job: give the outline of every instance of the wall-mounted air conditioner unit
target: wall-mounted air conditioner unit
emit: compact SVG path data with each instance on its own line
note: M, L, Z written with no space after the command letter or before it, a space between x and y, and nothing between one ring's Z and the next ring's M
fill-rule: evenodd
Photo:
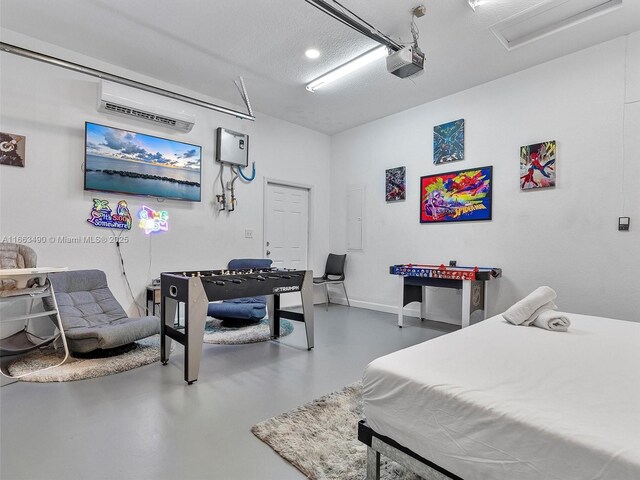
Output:
M97 111L127 117L177 130L183 132L190 132L195 123L195 117L179 109L180 102L154 94L101 79L99 91Z

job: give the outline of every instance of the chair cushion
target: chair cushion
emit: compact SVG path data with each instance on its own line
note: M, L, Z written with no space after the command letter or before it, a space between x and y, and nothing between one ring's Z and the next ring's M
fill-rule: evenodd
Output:
M210 303L208 307L208 315L216 318L230 320L247 320L258 321L265 317L266 313L266 297L262 296L226 300L220 303ZM232 270L243 269L267 269L271 267L272 260L268 259L234 259L228 262L228 268Z
M234 259L228 262L228 268L232 270L243 269L266 269L271 268L272 260L268 259Z
M260 304L266 307L267 299L265 296L257 296L253 297L247 297L234 299L224 300L224 303L248 304Z
M312 282L316 285L329 284L337 284L344 283L344 280L339 278L335 279L331 278L319 277L314 277Z
M250 319L262 319L266 314L266 299L263 297L250 297L246 298L230 300L219 303L210 303L208 306L208 315L217 318L232 318L249 320ZM255 302L254 299L264 299L265 301Z
M76 352L85 353L93 351L97 349L109 349L128 344L147 337L160 333L160 318L153 316L146 316L137 318L123 318L107 324L97 325L92 327L76 328L69 330L65 330L65 335L67 339L70 350Z
M55 273L49 276L53 287L65 330L69 333L76 328L91 328L120 320L128 316L117 301L108 287L104 272L96 270L85 270L83 271L75 271Z
M26 245L2 242L0 245L0 269L8 269L29 268L36 267L37 259L35 251ZM4 279L0 281L0 290L11 290L16 288L16 281L12 279ZM29 286L34 284L36 280L30 280Z
M105 273L96 269L55 273L48 275L54 291L66 337L69 341L69 348L73 351L85 353L99 348L104 349L118 347L160 332L160 319L155 317L129 318L108 287ZM49 308L53 307L50 299L43 299Z
M0 245L0 268L4 269L19 268L30 268L36 266L37 258L35 251L28 246L2 242Z

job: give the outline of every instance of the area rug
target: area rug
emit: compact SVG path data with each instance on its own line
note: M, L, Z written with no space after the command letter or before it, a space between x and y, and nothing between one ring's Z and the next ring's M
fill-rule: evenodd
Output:
M204 342L211 344L240 344L260 342L270 340L270 336L269 321L267 317L256 324L235 328L224 326L222 321L215 318L208 318L205 329ZM285 319L280 319L280 337L288 336L293 330L293 324L289 321Z
M312 480L362 480L366 478L366 445L357 440L357 422L363 418L362 393L362 384L358 382L291 411L256 424L252 428L252 433L276 451L278 454ZM382 457L381 462L381 480L416 480L421 478L410 472L398 464ZM437 472L427 480L438 480L447 478Z
M136 349L123 354L111 357L94 359L83 359L70 357L65 364L52 369L27 375L19 380L27 382L60 382L80 380L110 375L126 371L155 362L160 360L160 335L154 336L138 341ZM60 354L51 347L33 351L8 365L8 370L12 377L60 363Z

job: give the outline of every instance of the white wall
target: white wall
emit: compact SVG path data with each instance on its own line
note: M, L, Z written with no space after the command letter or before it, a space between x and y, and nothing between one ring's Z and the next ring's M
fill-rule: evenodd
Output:
M494 297L489 306L489 314L497 314L538 286L548 284L558 291L558 306L564 310L640 321L640 190L636 179L640 178L638 133L640 129L640 103L625 104L625 63L627 67L627 103L640 99L640 34L630 37L625 62L626 38L620 38L589 49L353 129L332 137L331 199L332 205L331 229L337 232L346 232L345 203L348 184L365 183L367 187L364 252L348 252L347 287L353 305L393 312L399 295L398 281L388 274L388 266L397 263L445 263L455 258L459 265L502 266L505 276L492 284ZM419 176L483 165L494 165L493 221L423 225L419 223ZM557 188L523 192L519 190L519 146L554 139L558 142ZM436 168L432 163L432 126L460 118L466 119L465 160ZM407 201L388 204L384 201L384 169L403 165L407 167ZM439 292L432 313L450 318L460 315L459 296L452 290ZM632 217L631 232L617 232L617 217L624 214ZM345 251L347 235L337 235L331 238L331 251ZM623 159L623 114L626 110L626 139Z
M255 124L187 105L199 120L191 134L181 134L97 113L95 105L98 80L4 53L0 54L0 130L27 135L27 168L0 167L0 237L15 235L109 235L85 222L94 194L83 191L83 121L96 122L203 145L203 202L197 203L144 199L149 206L168 209L172 217L169 233L149 238L132 229L123 252L134 293L141 302L145 284L162 271L223 266L230 257L262 256L263 177L313 185L310 268L321 272L328 252L346 250L346 193L348 184L366 184L365 251L348 253L348 289L354 305L393 311L398 295L395 280L387 273L389 264L408 262L445 262L454 258L461 264L495 265L504 268L504 278L495 283L495 297L488 307L496 314L540 284L549 284L558 291L561 309L629 319L640 318L640 192L636 181L640 176L640 32L626 39L618 39L331 137L260 114ZM494 221L422 226L418 221L418 180L421 175L482 165L494 165ZM219 125L246 132L251 136L251 159L256 161L259 177L250 185L238 185L238 210L229 216L216 214L212 204L218 167L213 160L214 129ZM114 246L48 244L34 245L41 265L65 265L71 268L98 268L106 271L114 293L131 314L135 311L122 277ZM558 186L554 190L519 192L518 147L550 138L558 141ZM432 126L459 118L466 119L466 160L437 168L432 165ZM196 96L191 92L4 30L3 40ZM409 196L404 203L384 203L384 169L406 164ZM436 294L435 314L456 317L459 297L451 290ZM632 216L631 232L616 232L617 216ZM104 194L113 202L125 197L134 208L143 202L137 197ZM245 227L254 230L255 239L243 239Z
M191 133L185 134L96 112L97 79L5 53L0 55L0 130L27 136L26 168L0 166L0 238L18 235L29 236L55 236L110 235L109 230L94 227L86 221L92 205L92 197L108 199L113 207L122 198L127 200L134 215L142 203L154 208L169 210L170 219L169 232L147 237L136 226L126 235L129 240L122 249L133 292L142 304L145 286L162 271L221 268L232 258L263 257L263 181L265 177L312 186L312 202L309 267L319 271L323 270L329 245L327 205L329 190L330 137L259 113L255 123L240 120L202 108L180 104L183 109L197 115L196 125ZM84 121L95 122L203 146L202 203L167 200L161 203L155 199L83 191ZM214 161L214 133L219 126L248 133L250 137L250 161L256 161L257 177L249 186L236 181L238 202L235 213L219 215L212 202L220 189L217 179L219 166ZM97 268L105 271L114 294L130 314L136 311L123 279L114 245L48 243L31 245L38 253L40 266L67 266L71 269ZM20 45L200 98L202 95L187 91L20 35L3 30L3 41L14 42ZM244 239L244 229L254 230L254 239Z

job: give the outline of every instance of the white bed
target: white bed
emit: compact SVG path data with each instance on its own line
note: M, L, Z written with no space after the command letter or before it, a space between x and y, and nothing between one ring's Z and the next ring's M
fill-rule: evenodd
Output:
M499 315L475 325L377 359L367 366L364 375L364 413L369 427L463 479L520 480L640 480L640 324L570 313L571 327L567 333L510 325Z

